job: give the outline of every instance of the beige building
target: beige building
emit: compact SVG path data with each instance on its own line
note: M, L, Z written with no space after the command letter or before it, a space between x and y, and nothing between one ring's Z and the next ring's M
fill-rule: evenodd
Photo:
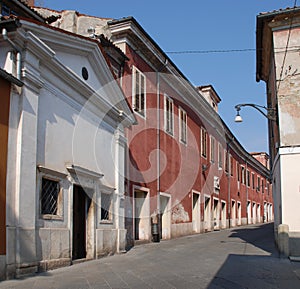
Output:
M299 111L300 107L300 60L299 56L300 40L300 8L296 7L267 13L262 13L257 16L257 81L262 80L266 82L267 88L267 100L269 113L276 112L276 121L269 120L269 138L274 200L275 226L275 235L278 246L282 253L291 257L300 257L300 215L299 211L300 197L300 185L299 181L300 163L300 115Z

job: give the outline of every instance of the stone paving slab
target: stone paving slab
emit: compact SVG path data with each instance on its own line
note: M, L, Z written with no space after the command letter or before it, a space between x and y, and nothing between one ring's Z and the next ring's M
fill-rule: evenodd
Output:
M146 289L150 288L159 289L166 289L183 288L187 289L196 288L218 289L222 288L231 289L251 288L258 289L290 289L300 288L300 263L280 258L274 244L273 233L273 224L264 224L241 227L203 234L184 237L158 243L153 243L136 246L125 254L112 256L46 272L21 279L0 282L0 288L11 289L107 289L115 288Z

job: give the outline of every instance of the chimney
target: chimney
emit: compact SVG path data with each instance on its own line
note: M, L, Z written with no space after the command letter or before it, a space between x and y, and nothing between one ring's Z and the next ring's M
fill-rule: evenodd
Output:
M28 4L26 5L33 7L35 3L34 4L35 0L25 0L24 2Z

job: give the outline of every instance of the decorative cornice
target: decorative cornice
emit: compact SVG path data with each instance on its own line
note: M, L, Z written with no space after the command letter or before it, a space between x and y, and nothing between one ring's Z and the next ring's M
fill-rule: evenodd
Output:
M45 167L41 165L37 165L37 170L42 173L52 176L57 177L63 179L67 177L67 174L65 173L59 172L55 170L48 168Z
M73 165L69 165L65 168L70 172L68 173L79 176L82 176L94 179L100 179L105 175L90 170L82 167L80 166L75 165L71 164Z

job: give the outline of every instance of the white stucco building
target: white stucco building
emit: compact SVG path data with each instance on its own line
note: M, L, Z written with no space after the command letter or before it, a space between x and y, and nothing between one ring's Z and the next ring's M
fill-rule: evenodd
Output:
M0 67L9 73L19 76L24 84L22 88L12 89L10 97L6 187L6 246L5 254L0 256L0 278L8 278L23 274L70 264L78 259L89 259L124 250L126 233L124 226L124 158L126 147L126 140L124 136L124 127L129 126L135 122L130 109L106 59L102 47L98 41L76 35L32 21L10 19L1 24L8 39L0 38ZM22 62L17 61L15 57L18 51Z
M300 69L299 49L300 43L300 7L294 7L266 13L262 13L257 16L257 81L262 80L266 82L267 88L267 101L270 114L276 112L276 121L269 120L269 136L272 178L273 186L275 227L275 237L280 251L286 255L292 257L300 257L300 215L299 211L300 195L299 177L300 167L300 116L299 112L300 106L300 77L299 73Z

